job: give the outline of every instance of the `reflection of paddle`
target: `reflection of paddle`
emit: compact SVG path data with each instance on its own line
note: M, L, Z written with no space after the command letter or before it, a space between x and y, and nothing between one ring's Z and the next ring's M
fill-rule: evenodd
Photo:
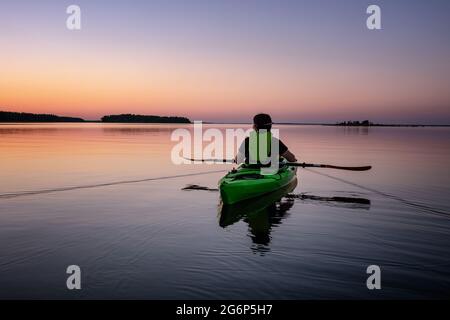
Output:
M328 168L341 170L360 171L366 171L371 169L373 167L369 166L339 166L323 164L302 163L292 162L282 162L282 164L290 166L292 166L304 168ZM190 161L198 162L221 163L230 163L232 164L236 162L232 159L203 159L183 158Z
M190 184L185 187L181 189L183 190L187 190L187 191L192 190L196 190L213 191L219 191L219 189L217 188L211 188L194 184Z
M292 199L297 199L302 201L306 201L312 203L319 203L322 205L326 205L336 207L342 207L352 209L363 209L368 210L370 209L371 201L365 198L335 196L329 197L310 195L302 193L303 194L289 194L285 195L285 198Z
M305 193L299 194L286 194L281 197L289 199L309 200L322 202L326 202L354 204L359 204L364 206L361 207L369 206L371 205L371 201L365 198L351 197L336 196L328 197L312 195L305 194ZM217 188L211 188L204 186L194 184L190 184L185 187L181 190L191 191L193 190L208 191L216 192L220 190ZM255 199L250 200L254 205Z
M372 203L369 199L353 197L342 197L338 196L330 197L325 197L312 195L302 194L289 194L284 197L293 199L310 200L314 200L332 202L353 203L362 204L366 204L370 205Z

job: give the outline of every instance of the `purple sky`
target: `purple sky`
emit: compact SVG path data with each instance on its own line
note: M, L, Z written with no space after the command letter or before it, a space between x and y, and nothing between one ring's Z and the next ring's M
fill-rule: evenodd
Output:
M180 115L204 121L247 121L256 112L270 112L277 121L301 122L332 122L353 119L369 119L375 122L402 123L450 124L450 1L359 1L316 1L217 0L149 1L30 1L17 0L0 2L0 31L2 46L0 53L0 110L57 113L95 119L110 113L130 113ZM78 4L82 11L82 31L70 31L65 28L66 7L71 4ZM382 30L371 31L366 28L366 9L369 4L378 4L382 11Z

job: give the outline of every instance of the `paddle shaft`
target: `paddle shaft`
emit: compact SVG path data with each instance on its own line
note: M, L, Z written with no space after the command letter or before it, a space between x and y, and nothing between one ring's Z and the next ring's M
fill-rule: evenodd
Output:
M204 162L221 163L236 163L235 160L231 159L198 159L188 158L184 158L184 159L195 162Z

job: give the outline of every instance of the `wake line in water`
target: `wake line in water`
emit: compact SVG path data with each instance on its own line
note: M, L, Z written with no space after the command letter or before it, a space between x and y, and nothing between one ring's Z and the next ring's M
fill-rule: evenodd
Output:
M404 199L398 196L386 193L372 188L366 187L362 185L340 178L327 174L319 172L315 170L309 169L303 169L335 180L350 185L355 186L364 190L395 200L400 202L406 205L414 207L426 212L443 217L450 218L450 213L442 211L438 209L417 203Z
M73 190L94 188L112 186L116 185L136 183L178 178L193 176L203 175L224 172L228 170L220 170L202 172L185 174L169 176L156 177L143 179L133 180L126 180L104 183L88 185L75 186L63 187L51 189L47 189L28 191L16 192L0 194L0 199L6 199L32 195L45 194L49 193L69 191Z

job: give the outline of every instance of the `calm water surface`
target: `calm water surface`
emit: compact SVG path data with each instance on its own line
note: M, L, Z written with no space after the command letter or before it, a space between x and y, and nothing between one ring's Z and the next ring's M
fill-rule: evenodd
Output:
M450 128L350 128L315 126L280 126L281 137L301 161L349 165L372 164L373 170L366 172L347 172L331 170L299 170L299 183L291 193L304 196L270 205L262 203L258 210L251 206L224 211L219 205L219 194L213 191L181 190L190 183L215 188L220 177L229 169L230 165L172 165L170 158L172 129L184 126L158 125L74 124L1 124L0 130L0 298L105 298L208 299L387 298L448 298L450 291L450 147ZM77 264L82 268L82 291L66 290L66 266ZM381 266L382 290L370 291L366 288L366 267L373 264ZM218 170L222 172L159 180L129 181ZM335 201L343 198L357 198L356 202ZM219 125L221 129L239 127L235 125Z

